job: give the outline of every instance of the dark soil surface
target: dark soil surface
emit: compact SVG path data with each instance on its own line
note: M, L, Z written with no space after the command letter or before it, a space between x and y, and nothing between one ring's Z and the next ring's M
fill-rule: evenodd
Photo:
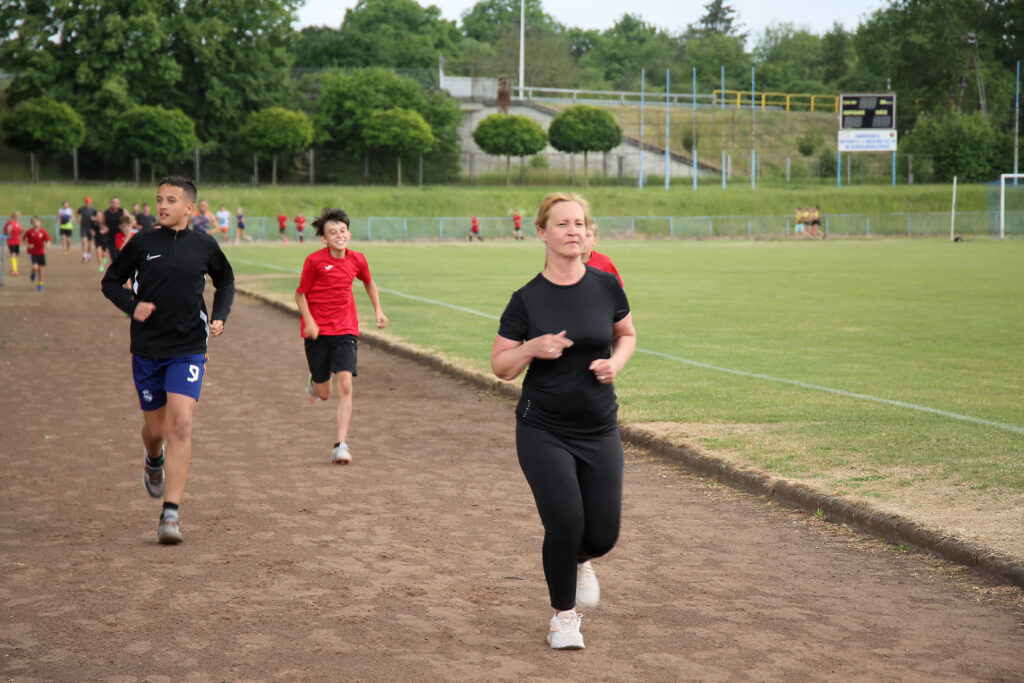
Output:
M1020 589L1005 587L965 569L885 544L703 479L643 452L627 451L623 536L615 550L594 564L602 584L602 604L584 615L585 651L553 652L543 641L550 615L540 561L541 525L514 453L511 403L363 344L360 354L349 467L327 463L334 430L334 403L310 405L302 395L306 372L297 318L240 296L222 337L212 340L203 395L196 413L193 460L182 513L185 543L169 548L155 542L159 504L143 491L139 412L130 374L127 319L100 295L97 267L51 252L45 293L36 292L25 274L0 288L0 652L0 676L13 681L416 680L1024 680L1024 607Z

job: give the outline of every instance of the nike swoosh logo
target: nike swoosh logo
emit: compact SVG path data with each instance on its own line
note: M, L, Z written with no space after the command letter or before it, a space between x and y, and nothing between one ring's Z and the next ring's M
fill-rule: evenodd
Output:
M146 259L147 261L157 259L155 258L159 258L163 255L157 254L158 255L147 254Z

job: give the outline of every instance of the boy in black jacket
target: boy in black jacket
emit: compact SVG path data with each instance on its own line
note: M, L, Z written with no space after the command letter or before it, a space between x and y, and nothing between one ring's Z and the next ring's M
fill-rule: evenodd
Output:
M179 512L191 457L192 418L200 393L205 367L208 337L221 335L234 297L233 270L214 238L189 229L197 194L194 184L186 178L170 177L160 180L156 200L159 228L139 233L127 242L102 279L103 294L131 317L131 347L133 374L144 418L142 437L146 452L143 482L150 496L165 499L158 529L159 542L172 545L182 541ZM212 317L207 315L203 294L207 273L215 286ZM130 277L135 282L131 291L122 287Z

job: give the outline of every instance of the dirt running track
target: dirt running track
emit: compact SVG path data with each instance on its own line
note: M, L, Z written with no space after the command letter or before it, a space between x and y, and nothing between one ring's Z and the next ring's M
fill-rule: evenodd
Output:
M0 289L0 420L0 676L13 681L427 680L1024 680L1024 610L1019 589L1000 587L969 571L880 543L701 479L640 452L628 452L623 533L617 549L596 564L604 599L583 621L587 650L553 653L544 642L549 610L540 562L541 526L514 455L512 404L363 345L356 391L351 467L328 465L334 406L307 404L301 391L306 374L295 318L240 296L223 337L215 340L195 427L195 452L183 513L184 545L160 547L154 538L159 506L142 491L138 412L130 377L126 318L100 295L97 270L52 252L46 292L38 294L24 275Z

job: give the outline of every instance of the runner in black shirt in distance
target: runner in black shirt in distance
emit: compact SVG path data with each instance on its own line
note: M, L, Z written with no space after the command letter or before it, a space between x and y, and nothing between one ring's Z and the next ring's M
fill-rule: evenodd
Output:
M549 623L548 642L553 649L579 649L585 646L579 629L581 616L573 607L593 608L598 604L599 587L589 561L610 551L619 536L622 495L623 452L617 424L617 405L612 383L635 350L636 336L626 295L615 277L581 263L589 211L587 203L578 195L557 193L546 196L535 219L538 237L546 244L546 261L542 272L514 294L502 316L490 359L495 375L509 381L528 368L517 410L516 443L519 462L533 493L545 531L542 553L551 604L556 611Z

